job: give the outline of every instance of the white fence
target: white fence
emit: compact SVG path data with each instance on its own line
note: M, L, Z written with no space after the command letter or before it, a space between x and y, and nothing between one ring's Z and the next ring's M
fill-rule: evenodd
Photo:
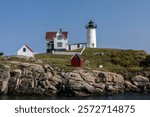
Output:
M53 51L52 54L63 55L71 55L80 54L80 52L63 52Z
M82 55L82 54L85 49L85 47L84 47L81 52L69 52L61 51L63 52L59 51L52 51L52 54L63 55L74 55L79 54L77 55Z

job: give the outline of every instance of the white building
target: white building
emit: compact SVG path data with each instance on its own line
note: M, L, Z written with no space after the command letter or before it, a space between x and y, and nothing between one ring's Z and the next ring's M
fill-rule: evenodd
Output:
M69 44L68 46L68 50L74 50L83 48L87 46L87 43L77 43L73 44Z
M18 50L17 55L20 55L30 57L34 57L34 52L29 46L25 45L24 45Z
M63 32L62 29L61 29L56 32L46 32L46 38L45 36L46 40L47 48L47 52L58 51L62 51L71 50L80 49L86 47L91 48L95 48L97 47L96 42L96 32L97 24L96 26L92 20L86 25L87 33L87 43L78 43L78 42L75 44L68 44L68 32Z
M59 30L56 32L46 32L46 38L47 48L47 52L52 52L53 50L56 51L64 51L68 49L68 32L63 32L61 28L60 30Z
M89 25L86 25L87 33L87 47L90 48L96 48L97 47L96 42L96 32L97 24L96 26L92 20L87 24Z

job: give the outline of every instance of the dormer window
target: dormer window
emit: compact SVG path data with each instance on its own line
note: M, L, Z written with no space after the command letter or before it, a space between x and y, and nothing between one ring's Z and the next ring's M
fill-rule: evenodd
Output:
M62 40L63 37L60 35L56 38L59 40Z

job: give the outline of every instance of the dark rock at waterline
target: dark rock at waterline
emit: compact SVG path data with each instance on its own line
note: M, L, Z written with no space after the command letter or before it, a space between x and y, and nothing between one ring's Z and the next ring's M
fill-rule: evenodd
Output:
M139 75L132 76L129 80L129 78L125 78L122 76L118 74L110 72L105 72L93 70L89 71L83 69L75 70L71 72L65 72L60 70L56 70L48 64L46 65L33 64L17 62L13 62L14 65L19 67L14 68L4 65L0 65L0 93L1 95L5 94L10 95L38 95L55 96L59 95L60 96L84 96L103 95L121 93L133 91L131 92L150 92L150 85L149 78Z

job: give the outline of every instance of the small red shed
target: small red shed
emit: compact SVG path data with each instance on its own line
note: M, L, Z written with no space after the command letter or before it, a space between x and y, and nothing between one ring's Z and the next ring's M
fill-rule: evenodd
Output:
M77 54L75 55L71 58L71 66L75 67L79 67L83 66L84 62L84 60Z

